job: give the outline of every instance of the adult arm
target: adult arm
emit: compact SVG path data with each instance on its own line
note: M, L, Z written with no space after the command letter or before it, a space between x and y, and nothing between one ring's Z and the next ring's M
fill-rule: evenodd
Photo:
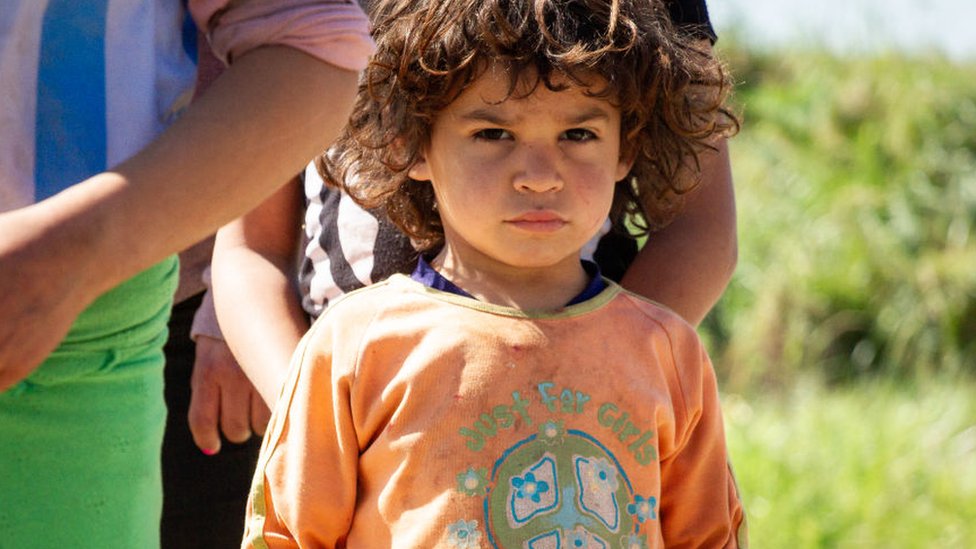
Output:
M224 338L244 371L269 406L274 403L286 374L292 354L310 325L302 307L296 281L297 249L301 224L303 198L300 184L296 180L282 188L257 208L222 228L218 232L212 266L215 303Z
M701 154L702 183L688 198L685 208L674 221L665 228L651 235L622 279L622 285L630 290L668 306L693 325L699 324L719 299L728 284L737 263L737 243L735 201L727 143L723 140L718 144L718 151Z
M717 150L700 154L701 184L687 198L684 210L665 228L652 234L623 277L622 285L639 294L669 306L687 321L697 327L721 296L729 282L737 264L737 224L733 183L727 142L723 139L716 143ZM711 52L715 36L709 21L704 0L674 0L669 5L672 17L678 25L700 38L699 45Z
M288 47L272 46L254 49L244 53L182 117L148 147L112 170L94 176L38 204L0 215L0 316L8 320L0 324L0 391L24 378L57 346L78 314L100 294L166 256L186 248L249 209L300 170L309 159L326 148L345 122L355 94L357 74Z
M724 140L719 143L717 152L702 155L702 184L687 200L685 210L667 227L651 236L624 276L622 284L630 290L669 306L694 326L700 323L722 295L735 269L737 258L736 216L734 194L727 144ZM676 25L700 40L700 46L710 50L716 39L704 0L670 0L668 4L669 14Z
M218 326L210 284L209 269L214 247L214 234L196 245L180 253L180 283L173 301L179 303L181 294L188 296L204 291L202 302L195 314L190 335L194 342L195 356L189 384L191 395L187 415L188 426L195 444L208 456L220 452L222 444L221 433L231 442L244 443L254 434L263 435L271 412L241 369L223 337ZM197 83L193 98L199 98L225 69L225 64L218 59L206 37L201 33L198 39Z

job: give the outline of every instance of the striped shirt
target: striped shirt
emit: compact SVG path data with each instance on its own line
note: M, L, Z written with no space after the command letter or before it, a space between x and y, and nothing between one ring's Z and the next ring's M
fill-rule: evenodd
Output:
M146 145L171 122L189 97L195 77L196 29L180 2L171 0L114 1L110 0L5 0L0 15L0 170L0 211L12 210L44 199L125 159Z

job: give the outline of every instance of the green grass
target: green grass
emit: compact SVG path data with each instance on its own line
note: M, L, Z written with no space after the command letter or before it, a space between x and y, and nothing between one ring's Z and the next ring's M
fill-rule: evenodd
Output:
M734 100L743 114L742 132L730 142L739 211L740 263L729 290L703 328L727 387L787 386L800 374L816 373L834 384L872 377L895 377L909 381L942 374L976 374L976 101L976 64L958 65L938 57L883 56L844 59L822 52L758 52L719 42L739 83Z
M747 513L751 545L760 548L949 548L976 547L976 413L976 383L938 383L914 389L895 388L890 385L864 384L838 390L825 390L818 381L804 382L777 396L725 394L723 398L730 452Z

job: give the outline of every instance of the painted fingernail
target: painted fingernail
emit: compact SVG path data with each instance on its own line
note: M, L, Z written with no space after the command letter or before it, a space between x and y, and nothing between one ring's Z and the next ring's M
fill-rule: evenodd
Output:
M218 452L217 451L216 449L202 449L202 451L205 455L210 456L214 455Z

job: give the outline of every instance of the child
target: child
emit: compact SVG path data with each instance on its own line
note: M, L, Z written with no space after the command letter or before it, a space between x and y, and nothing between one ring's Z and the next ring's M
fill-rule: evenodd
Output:
M325 184L313 161L302 175L245 216L222 228L216 241L213 266L213 301L221 325L194 323L195 334L213 337L204 339L208 350L229 349L269 405L273 404L285 379L291 355L303 335L331 301L343 294L384 279L394 272L411 273L418 257L408 237L393 225L381 209L364 211L339 189ZM616 230L602 234L585 248L585 257L598 263L604 276L620 283L623 287L669 307L693 325L699 324L722 294L736 265L736 227L734 195L726 139L715 141L716 151L705 151L696 170L701 181L672 223L654 230L644 245ZM696 45L708 52L717 38L711 29L704 0L671 0L665 5L677 31L696 40Z
M720 69L677 37L655 2L448 0L421 2L395 0L379 5L374 34L379 49L366 73L347 133L324 168L329 181L350 181L345 190L369 207L383 205L393 221L432 254L420 260L412 277L399 275L335 301L303 340L268 429L248 506L245 546L360 547L736 547L742 512L728 464L714 375L694 330L676 315L603 279L592 264L580 264L580 250L609 219L620 229L628 213L656 221L672 213L673 196L687 188L674 174L712 139L734 131L735 121L721 106L727 81ZM353 165L369 186L344 177Z

